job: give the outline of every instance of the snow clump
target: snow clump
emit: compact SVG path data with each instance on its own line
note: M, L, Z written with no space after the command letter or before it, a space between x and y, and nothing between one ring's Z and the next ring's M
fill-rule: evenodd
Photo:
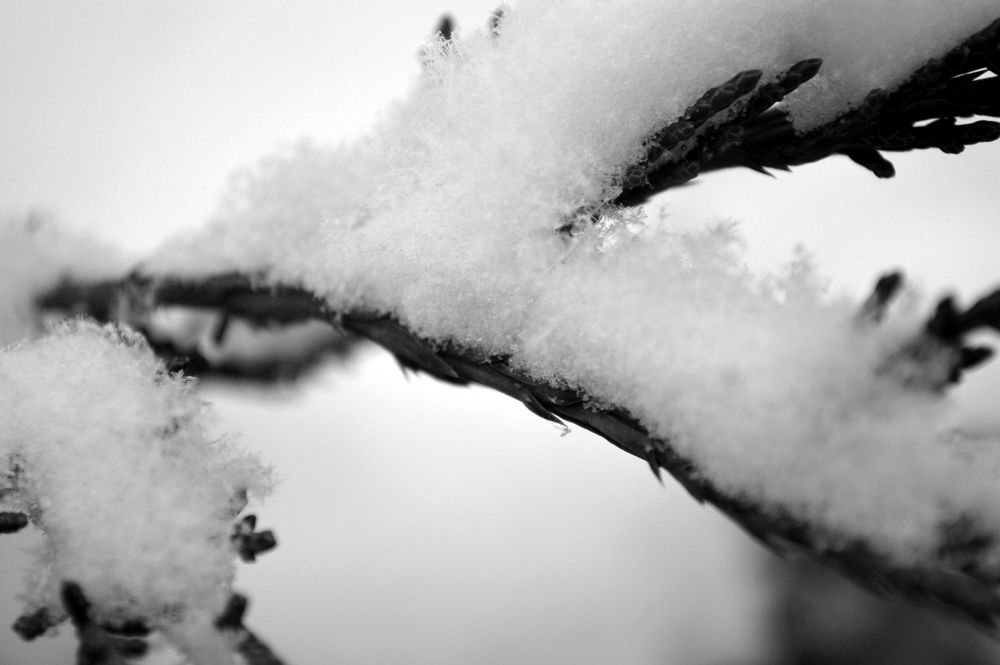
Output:
M117 624L136 618L165 629L193 615L218 616L230 595L234 555L229 538L233 521L248 495L260 498L270 490L269 470L229 439L208 436L209 415L193 381L168 373L138 334L122 328L73 320L56 326L47 337L14 345L0 353L0 401L6 414L0 426L0 510L25 512L45 536L23 597L29 612L45 608L54 619L65 615L58 597L64 581L79 584L91 604L95 621Z

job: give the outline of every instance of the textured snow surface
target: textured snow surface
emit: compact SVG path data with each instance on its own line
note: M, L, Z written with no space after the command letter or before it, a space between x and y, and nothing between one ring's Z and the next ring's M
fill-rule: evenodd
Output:
M59 588L64 580L80 584L98 618L113 622L138 618L165 626L193 612L217 615L228 597L234 557L229 538L233 517L242 507L241 492L261 496L269 490L268 470L228 440L207 437L208 414L191 381L167 373L139 335L126 330L79 322L63 323L42 339L13 346L0 353L0 403L5 407L0 432L0 510L25 511L46 536L24 596L29 608L50 607L54 616L60 616Z
M803 58L823 58L822 72L786 102L802 130L843 113L875 87L893 88L907 74L1000 17L997 0L877 2L698 2L557 0L518 3L506 9L496 40L486 31L461 32L453 43L430 42L423 51L425 76L367 140L346 148L297 146L244 173L203 235L171 241L144 268L153 273L193 276L236 270L311 289L340 309L359 307L391 313L424 337L503 355L539 378L579 388L599 402L625 407L730 491L777 503L839 531L867 537L902 558L932 553L940 527L965 513L1000 531L1000 494L995 475L999 447L955 439L946 399L905 390L878 368L920 325L915 317L902 313L882 331L861 331L854 325L855 304L830 301L807 262L793 261L786 275L751 275L743 266L738 239L729 228L684 235L643 226L643 211L604 210L604 221L571 241L553 231L590 205L614 196L614 177L641 154L643 140L707 91L743 69L761 68L769 78Z

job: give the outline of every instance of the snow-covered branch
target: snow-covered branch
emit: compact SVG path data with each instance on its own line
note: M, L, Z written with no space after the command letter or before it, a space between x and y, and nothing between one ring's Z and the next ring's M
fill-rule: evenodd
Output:
M968 336L1000 322L996 292L964 309L946 299L927 317L894 275L882 278L865 304L830 297L810 261L798 256L780 274L755 274L745 267L736 231L726 226L684 233L651 227L637 204L704 171L735 165L777 170L842 153L883 178L893 174L881 151L935 148L949 152L1000 136L996 121L956 119L1000 115L1000 22L994 0L966 0L941 12L931 0L913 0L903 21L897 4L828 2L686 3L557 0L507 7L480 33L441 29L420 51L425 74L414 91L365 142L328 151L307 144L272 157L238 177L222 209L204 230L172 240L126 275L62 274L74 261L15 225L8 248L21 262L5 280L13 304L0 322L6 340L22 336L41 312L82 313L127 324L145 336L78 322L0 353L3 398L20 416L0 441L0 457L10 460L14 507L53 533L53 576L36 604L58 613L55 590L76 583L100 616L148 619L203 663L225 650L212 623L227 597L233 513L224 505L239 490L267 488L260 465L206 440L191 407L179 407L190 385L150 359L147 343L175 369L265 377L295 375L328 352L342 353L360 336L387 347L404 365L454 383L483 384L518 399L538 416L587 428L676 479L772 547L802 551L873 586L933 600L990 626L1000 614L1000 432L966 433L949 408L947 387L991 353ZM43 502L115 486L136 494L136 527L119 533L158 545L164 529L194 530L171 539L183 552L169 555L214 569L219 583L193 586L183 572L148 589L137 570L163 553L140 550L112 579L92 579L94 566L124 544L99 538L84 564L74 557L92 541L76 527L95 520ZM198 503L180 517L144 491L148 471L165 493ZM113 477L78 470L95 458L127 460ZM93 410L92 376L106 383L105 410ZM51 414L51 392L58 387L73 408ZM139 515L171 516L139 524ZM238 331L247 345L233 352Z
M308 293L291 288L256 285L249 279L229 275L196 283L147 280L122 284L117 288L152 306L147 312L130 309L135 324L155 339L164 333L155 331L155 310L161 306L209 309L265 325L313 319L372 341L393 352L401 365L458 385L475 384L491 388L519 400L537 416L559 423L564 421L593 430L626 452L646 461L658 478L664 469L697 500L714 504L756 538L779 552L804 552L872 587L936 601L985 624L992 624L1000 606L992 581L998 573L991 561L993 537L985 526L961 513L935 526L931 536L935 544L926 557L903 564L865 536L814 521L785 506L763 503L756 497L721 486L669 440L656 436L623 406L599 403L582 391L535 378L504 356L486 356L473 349L423 339L389 316L359 311L336 313ZM923 325L914 327L911 337L902 337L871 369L916 395L938 395L960 380L962 373L988 359L992 353L984 347L965 344L968 336L982 328L1000 329L1000 292L994 292L960 313L951 299L943 300ZM882 277L852 322L863 330L882 321L903 283L898 273ZM97 284L92 292L64 288L49 293L42 305L51 308L103 311L108 305L101 299L110 292L107 284ZM898 471L905 472L905 459L888 460ZM212 373L202 358L195 369ZM305 352L297 362L308 362L313 356ZM856 467L852 472L862 476L866 471ZM256 377L251 366L246 374Z
M143 335L121 328L84 322L61 323L40 340L23 342L0 353L0 401L7 409L0 441L0 457L6 461L6 474L0 478L0 504L8 514L22 514L47 535L45 547L38 553L25 599L27 607L19 632L29 638L69 617L87 639L104 640L102 626L139 622L177 636L177 645L202 664L222 661L196 654L227 652L226 640L211 631L192 629L199 616L210 620L224 609L233 574L233 557L251 550L246 528L234 531L233 522L250 497L263 497L271 487L268 469L229 440L208 437L206 408L189 379L170 373L150 352ZM82 593L86 595L88 629L83 627Z

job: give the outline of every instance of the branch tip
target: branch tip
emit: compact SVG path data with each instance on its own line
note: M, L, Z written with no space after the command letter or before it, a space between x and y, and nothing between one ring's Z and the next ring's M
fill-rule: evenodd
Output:
M0 512L0 534L5 534L18 532L29 524L29 520L27 515L21 512Z

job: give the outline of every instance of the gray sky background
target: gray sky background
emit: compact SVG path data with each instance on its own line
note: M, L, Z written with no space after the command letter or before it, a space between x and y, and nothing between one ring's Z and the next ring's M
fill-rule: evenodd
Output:
M765 610L759 549L712 510L699 507L672 484L660 487L642 464L582 431L564 437L515 403L477 389L456 389L423 379L406 380L386 355L375 351L282 392L207 390L221 412L220 431L241 430L247 444L274 462L284 482L272 500L257 510L263 527L276 528L282 546L253 566L241 568L237 586L252 595L249 621L293 663L718 663L764 650L758 628ZM365 1L91 2L0 2L0 210L41 210L70 225L93 230L141 254L171 232L196 225L212 210L230 172L287 142L306 136L332 141L357 137L414 82L417 47L445 10L467 28L484 24L494 2ZM835 289L861 295L885 268L903 267L931 297L952 289L967 299L1000 283L996 177L1000 149L988 145L958 157L937 154L894 157L898 178L883 182L843 159L768 178L748 172L717 173L665 197L667 221L681 227L723 218L740 220L752 262L766 268L788 260L799 242L813 254ZM20 551L32 538L27 535L0 539L0 625L13 622ZM67 638L24 646L0 630L0 663L71 662ZM998 373L985 372L970 381L965 400L973 416L989 423Z

